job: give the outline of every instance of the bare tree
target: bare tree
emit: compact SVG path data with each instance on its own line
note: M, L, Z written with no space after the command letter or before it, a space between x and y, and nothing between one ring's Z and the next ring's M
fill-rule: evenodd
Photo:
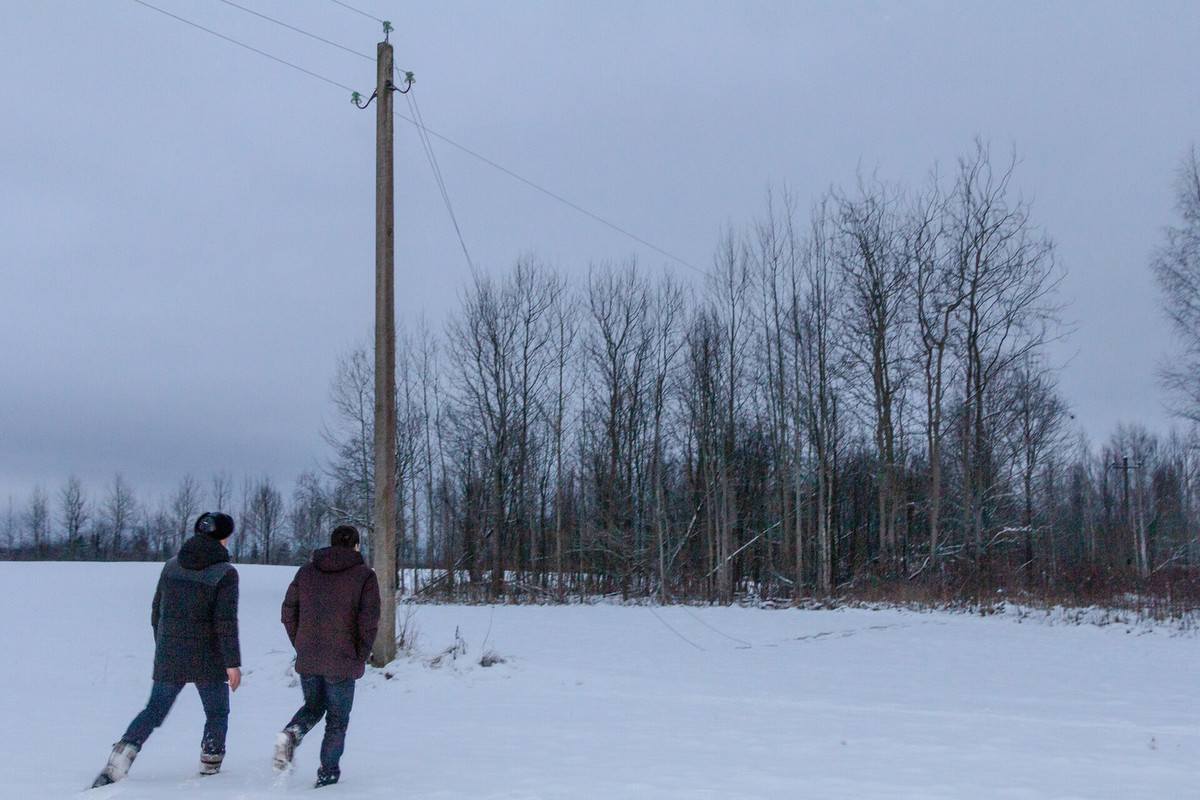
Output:
M5 548L12 550L17 546L20 538L20 526L13 496L9 495L7 499L7 507L4 515L0 522L0 540Z
M1104 472L1099 459L1092 453L1090 439L1081 431L1077 431L1067 449L1068 463L1065 479L1065 489L1064 528L1073 532L1065 548L1064 560L1080 565L1092 566L1100 562L1100 487L1103 481L1096 476Z
M504 593L506 547L510 539L511 462L519 410L516 406L514 373L516 363L519 332L512 292L488 276L476 275L472 286L464 297L461 312L446 323L451 356L456 372L456 414L460 424L458 433L464 444L459 450L463 465L483 478L478 487L486 504L486 513L467 534L471 539L466 546L472 557L472 579L477 576L486 545L491 547L491 594L496 598ZM468 483L474 476L463 475Z
M686 332L686 361L681 386L683 412L687 437L685 445L688 482L702 535L699 551L695 560L701 571L700 575L694 577L696 589L707 599L715 599L717 589L710 581L721 566L720 513L715 497L721 486L721 415L722 407L719 384L724 371L725 352L721 345L721 326L710 304L693 310Z
M738 518L739 496L742 489L737 458L739 423L742 417L749 358L749 328L751 323L753 279L749 254L745 243L730 230L720 241L709 284L715 314L720 326L724 368L718 382L720 426L720 444L718 452L718 486L715 495L718 519L716 576L718 599L727 603L732 597L736 532L742 523Z
M339 359L329 394L335 413L335 421L324 429L322 436L334 452L325 472L333 483L330 504L332 513L341 520L354 525L366 533L367 544L364 548L369 554L372 540L374 484L374 360L365 343L360 342Z
M529 255L518 261L513 273L514 290L519 328L518 355L515 363L514 386L518 408L515 446L514 485L519 559L523 551L527 567L544 574L545 566L540 488L543 465L548 466L544 446L549 437L548 414L551 408L550 382L554 366L554 311L561 303L566 291L564 282L558 274Z
M397 344L395 379L396 441L395 475L396 498L396 532L395 567L398 577L397 590L402 593L406 591L404 563L412 561L419 546L419 520L417 512L419 479L423 466L421 438L425 428L422 417L423 409L418 397L415 348L412 332L401 322L397 326L396 340Z
M435 497L435 449L440 452L440 439L437 433L437 426L440 415L440 378L437 340L422 318L420 351L417 356L420 379L420 398L422 426L421 439L423 444L422 451L418 456L423 462L427 540L424 558L414 544L416 562L433 568L437 548L438 516ZM414 578L414 592L418 590L417 580Z
M1014 367L1010 378L1009 399L1006 405L1011 421L1008 425L1011 462L1018 473L1023 508L1024 546L1024 563L1031 568L1035 558L1035 544L1039 534L1035 521L1035 479L1039 473L1053 465L1053 451L1063 446L1068 416L1066 402L1058 395L1055 373L1034 358L1026 358Z
M430 537L429 567L434 567L439 555L446 570L440 579L444 584L447 597L453 593L458 555L452 482L447 453L447 426L449 418L444 397L446 386L441 369L441 351L436 348L436 341L431 333L427 340L430 348L423 352L423 364L427 377L423 385L423 401L426 424L427 489L429 506L430 530L439 530L440 537Z
M148 503L134 504L130 513L130 518L127 526L130 539L129 551L138 554L150 555L152 545L156 556L163 559L170 550L170 544L174 539L176 534L173 516L166 499L159 499L152 504Z
M77 476L71 475L60 491L60 514L69 554L72 560L77 559L83 546L83 530L90 518L91 513L87 497L80 480Z
M902 197L897 190L877 182L868 186L860 175L857 199L838 197L838 235L835 256L846 294L844 328L847 333L847 352L861 379L848 382L866 390L860 404L868 409L875 448L878 527L878 556L885 569L897 555L897 523L903 500L900 479L902 421L899 416L906 385L909 338L905 330L908 320L911 279L910 265L905 253L901 214Z
M949 208L954 240L955 268L961 275L964 299L957 311L963 373L962 408L960 432L968 526L975 551L982 550L984 530L990 526L996 468L995 453L997 433L994 425L997 409L988 403L1001 397L994 384L1022 357L1037 352L1057 334L1059 307L1054 296L1061 278L1050 239L1033 227L1029 202L1009 197L1016 156L999 172L992 167L990 150L978 139L973 153L960 159L958 182Z
M1195 506L1194 499L1197 467L1200 466L1191 438L1173 430L1161 443L1153 469L1149 474L1154 516L1148 520L1147 531L1152 534L1148 541L1149 560L1153 571L1176 565L1191 565L1196 559Z
M200 511L201 497L201 488L199 482L190 474L184 477L170 497L169 504L174 519L177 536L177 545L181 546L191 533L191 528L189 524Z
M247 476L242 480L236 526L241 533L232 540L233 548L233 559L240 562L245 560L258 561L261 557L259 532L257 526L257 520L252 507L255 494L255 482ZM245 551L249 546L249 553Z
M659 281L651 302L652 350L650 357L650 379L649 412L651 419L651 437L652 445L650 469L653 493L655 543L658 559L659 592L660 602L666 602L668 529L669 525L666 506L665 465L666 452L664 422L667 416L668 382L684 343L681 321L685 312L686 295L681 287L669 273Z
M268 476L263 476L251 485L248 504L246 529L256 535L261 563L272 564L273 550L284 519L284 503L281 495Z
M549 413L553 449L555 493L553 503L554 550L553 567L557 580L557 591L561 600L565 595L564 531L564 508L566 501L564 447L568 432L568 387L575 384L579 376L576 360L576 339L580 325L578 319L579 309L578 302L564 292L551 310L550 321L553 386L553 406Z
M292 523L292 539L299 557L318 548L323 546L331 528L328 497L316 471L304 470L296 480L295 488L292 494L292 509L288 513L289 522Z
M591 379L588 403L597 426L591 463L599 515L596 546L617 561L613 565L621 575L624 591L629 591L634 564L642 550L639 540L642 498L637 483L638 460L647 436L644 412L648 399L649 362L653 340L650 322L651 296L650 286L639 274L635 262L631 261L619 267L604 264L589 271L587 299L590 314L584 349Z
M758 350L763 362L758 370L765 375L767 424L772 440L775 503L783 547L800 549L801 517L800 465L795 459L798 453L793 444L799 433L795 394L796 344L788 332L788 312L792 305L789 293L800 265L802 245L795 229L795 198L785 191L777 212L773 194L768 194L766 216L754 225L754 248L752 252L760 283L761 294L759 315L762 347ZM767 546L766 550L768 582L776 575L774 548Z
M211 498L214 511L224 511L231 507L232 491L232 477L228 472L220 471L214 473L211 477Z
M797 395L803 407L812 455L817 589L824 596L833 589L835 483L837 474L841 436L841 418L839 409L844 393L846 351L837 324L842 306L842 283L838 281L833 251L835 234L828 199L813 211L810 237L804 255L801 283L793 293L792 335L800 351L799 381L802 389ZM803 575L797 575L797 588L803 585ZM804 460L798 453L797 460Z
M32 490L28 506L24 516L25 525L36 554L40 557L49 541L50 535L50 524L49 499L44 489L39 485Z
M957 268L950 244L946 204L935 173L924 191L915 200L910 210L906 239L907 256L914 272L917 348L924 386L924 430L928 462L927 501L929 532L929 563L936 564L940 545L945 397L949 380L952 336L956 328L956 314L964 299L965 273Z
M132 488L121 473L116 472L112 483L108 488L102 509L105 528L110 538L111 552L119 557L124 546L124 538L130 533L137 514L138 504ZM95 542L95 549L99 550L100 542Z
M1200 154L1194 145L1177 172L1176 209L1180 223L1165 230L1165 242L1154 255L1151 266L1160 287L1163 306L1172 324L1179 350L1174 359L1162 367L1162 381L1173 397L1173 412L1192 423L1200 423Z
M292 539L300 555L319 548L323 545L328 534L327 528L331 528L329 504L325 489L322 485L318 473L307 469L298 476L288 517L291 524Z

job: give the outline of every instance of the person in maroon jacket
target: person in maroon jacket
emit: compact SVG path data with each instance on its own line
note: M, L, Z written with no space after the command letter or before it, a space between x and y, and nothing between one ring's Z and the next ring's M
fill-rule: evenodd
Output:
M376 576L359 551L359 533L353 526L343 525L332 530L331 546L314 551L312 561L299 569L288 588L281 609L282 622L296 651L295 670L300 675L304 704L275 739L274 768L278 774L290 770L295 748L324 715L326 721L316 788L339 782L340 764L357 679L362 677L374 644L380 616L380 594Z

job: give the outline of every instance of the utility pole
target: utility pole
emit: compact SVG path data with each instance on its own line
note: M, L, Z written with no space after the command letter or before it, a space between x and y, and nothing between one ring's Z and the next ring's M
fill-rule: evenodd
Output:
M381 614L372 660L373 666L382 667L396 657L396 626L397 551L395 352L394 276L394 199L392 83L393 49L386 37L391 25L384 23L385 39L377 47L377 89L376 256L375 378L374 456L375 460L373 560L381 595Z
M1145 534L1142 527L1139 515L1130 501L1129 490L1129 470L1140 470L1143 464L1139 459L1131 463L1128 457L1124 455L1119 462L1114 461L1107 466L1111 469L1121 471L1123 476L1123 500L1128 518L1128 522L1133 542L1139 574L1144 577L1149 573L1148 562L1148 551Z
M377 46L377 88L364 104L358 92L353 92L351 100L357 108L364 109L377 99L376 242L376 266L374 462L373 563L381 593L381 615L371 663L380 668L394 659L396 654L397 526L397 433L395 379L394 243L393 92L407 93L413 82L413 73L405 72L405 88L399 89L392 80L394 66L393 49L388 40L392 25L383 21L385 40Z

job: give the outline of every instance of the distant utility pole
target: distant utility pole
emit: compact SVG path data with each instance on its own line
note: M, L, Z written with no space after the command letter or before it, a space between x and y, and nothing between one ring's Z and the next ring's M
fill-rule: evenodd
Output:
M1129 470L1140 470L1142 466L1141 460L1136 460L1131 463L1129 457L1125 456L1119 461L1115 461L1107 465L1109 469L1121 471L1123 478L1123 499L1133 542L1139 574L1145 577L1149 571L1148 551L1146 537L1141 522L1141 515L1137 513L1134 504L1130 502L1129 489Z

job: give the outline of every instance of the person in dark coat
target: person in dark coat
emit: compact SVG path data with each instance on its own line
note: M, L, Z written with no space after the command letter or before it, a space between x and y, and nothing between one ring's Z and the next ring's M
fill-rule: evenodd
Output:
M359 552L359 533L354 527L345 524L332 530L330 546L314 551L311 562L300 568L289 586L281 610L282 622L296 651L295 670L300 675L304 704L276 737L274 765L277 774L291 769L294 749L324 715L326 719L316 787L337 783L340 776L339 760L343 752L356 681L362 677L376 637L380 613L380 595L377 577Z
M229 710L229 692L237 689L241 680L237 609L239 587L237 570L231 565L225 545L234 531L234 521L228 514L210 511L197 518L192 535L162 569L151 608L151 623L156 643L151 698L114 747L108 762L92 787L107 785L123 778L150 734L163 722L185 684L195 683L207 718L201 741L201 775L218 773L224 757Z

